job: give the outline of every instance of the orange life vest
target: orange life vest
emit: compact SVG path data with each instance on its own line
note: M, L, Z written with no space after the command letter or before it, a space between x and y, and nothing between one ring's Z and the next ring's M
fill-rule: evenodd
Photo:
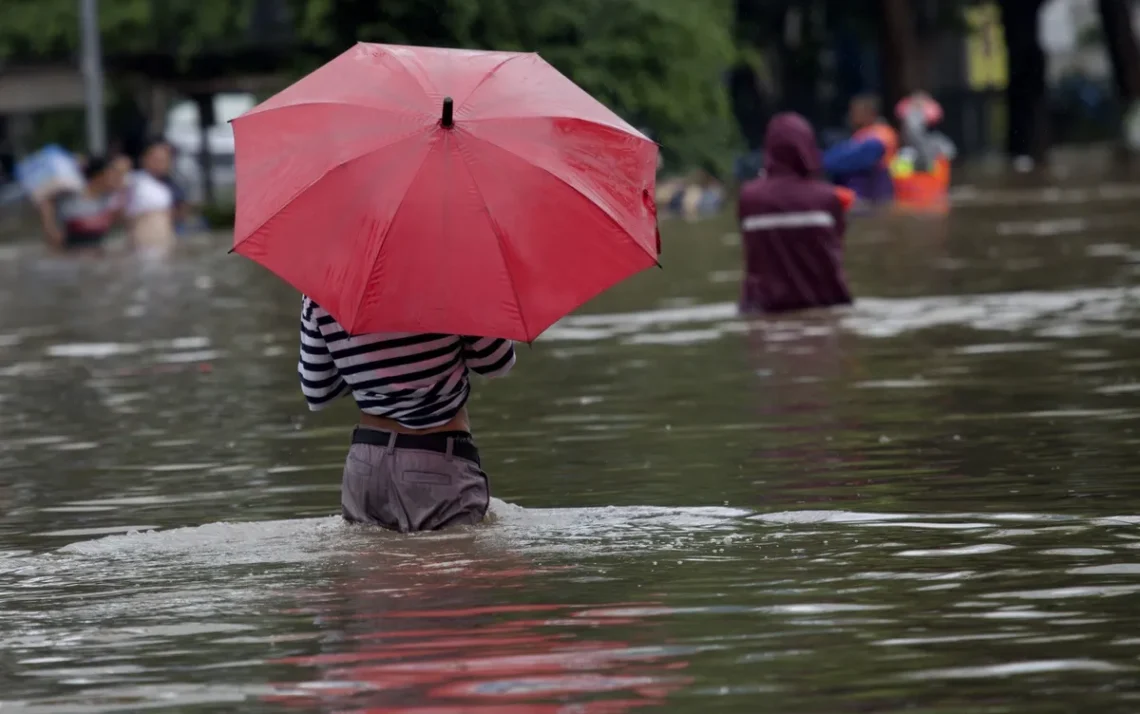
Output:
M852 135L855 140L878 139L883 145L885 149L881 164L888 168L898 150L899 144L898 136L894 129L884 122L876 122L857 131Z

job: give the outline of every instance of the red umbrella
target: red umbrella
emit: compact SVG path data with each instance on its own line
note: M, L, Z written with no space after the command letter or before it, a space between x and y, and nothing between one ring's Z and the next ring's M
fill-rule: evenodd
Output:
M556 321L611 285L657 262L659 250L654 203L657 146L535 54L360 44L232 122L236 145L237 208L233 250L255 260L321 304L352 334L371 332L423 332L503 337L530 341Z

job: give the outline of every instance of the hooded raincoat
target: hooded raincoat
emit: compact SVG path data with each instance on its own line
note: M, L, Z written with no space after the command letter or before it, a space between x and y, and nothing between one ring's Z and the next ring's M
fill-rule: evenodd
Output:
M768 125L765 143L765 176L747 183L740 189L739 214L744 251L745 271L740 308L746 312L776 312L851 303L852 299L842 265L843 239L846 226L846 211L853 199L851 192L822 181L821 157L812 128L802 116L794 113L783 113L774 117Z

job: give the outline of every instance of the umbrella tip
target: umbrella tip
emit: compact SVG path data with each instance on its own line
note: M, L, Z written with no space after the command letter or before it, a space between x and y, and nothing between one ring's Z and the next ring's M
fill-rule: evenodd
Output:
M445 128L451 128L453 125L453 99L449 96L444 98L443 102L441 124Z

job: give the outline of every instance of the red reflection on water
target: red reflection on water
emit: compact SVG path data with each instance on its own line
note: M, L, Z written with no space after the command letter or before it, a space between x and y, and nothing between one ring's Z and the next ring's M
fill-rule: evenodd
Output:
M639 617L639 607L652 614L660 603L640 602L558 604L526 600L557 597L558 572L518 567L517 558L483 545L473 538L467 541L403 540L400 553L360 554L330 579L331 589L298 596L308 604L292 611L315 618L322 634L314 652L299 652L270 662L317 671L308 681L279 685L279 694L265 698L273 703L364 714L617 714L648 705L661 705L671 693L692 681L681 673L687 666L648 618Z
M568 704L529 704L517 705L505 704L483 705L465 705L438 707L393 707L371 708L358 710L352 714L620 714L636 707L646 706L648 702L632 700L606 700L586 703Z

